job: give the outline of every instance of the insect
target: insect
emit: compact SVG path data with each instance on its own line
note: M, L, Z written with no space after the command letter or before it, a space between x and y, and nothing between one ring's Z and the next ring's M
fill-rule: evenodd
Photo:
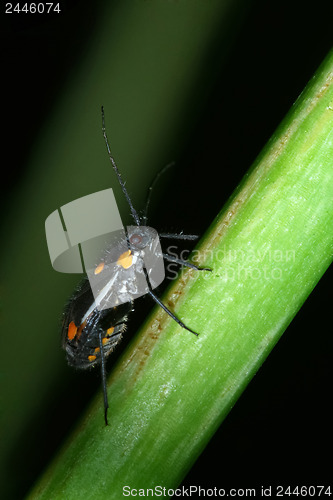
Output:
M63 316L62 335L62 345L66 352L69 365L81 369L91 368L99 365L101 369L102 382L104 399L104 412L105 424L108 425L108 402L105 365L106 359L120 341L125 330L128 315L133 309L135 294L131 295L128 291L133 276L140 271L146 278L147 288L146 293L181 327L198 336L198 334L182 322L155 294L150 283L150 270L143 258L143 249L154 249L153 241L159 241L158 237L188 240L194 240L198 236L191 235L164 233L159 234L153 229L147 226L147 214L153 187L158 178L168 166L160 172L149 189L146 205L143 215L139 216L133 205L120 172L111 153L105 127L104 110L102 106L102 131L109 158L129 207L135 225L125 229L125 242L121 241L123 250L125 243L127 250L123 251L119 250L116 243L106 250L107 255L115 254L116 263L115 270L97 296L93 293L89 280L85 279L74 293L67 306ZM99 303L105 295L120 294L121 290L125 290L127 300L115 306L100 310ZM162 252L162 259L198 270L212 271L210 268L203 268ZM102 274L107 263L103 260L96 267L94 273L97 275Z

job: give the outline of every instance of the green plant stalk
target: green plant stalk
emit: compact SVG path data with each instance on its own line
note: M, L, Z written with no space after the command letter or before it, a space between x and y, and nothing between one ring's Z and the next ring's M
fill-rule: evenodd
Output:
M207 232L196 252L197 262L211 266L212 272L187 271L173 284L164 300L188 326L200 332L199 338L183 330L157 307L109 378L110 426L104 427L101 394L67 444L31 494L31 498L74 499L120 499L125 485L135 488L152 488L157 485L175 488L195 461L329 265L332 260L333 220L333 52L331 52L258 158L251 169Z

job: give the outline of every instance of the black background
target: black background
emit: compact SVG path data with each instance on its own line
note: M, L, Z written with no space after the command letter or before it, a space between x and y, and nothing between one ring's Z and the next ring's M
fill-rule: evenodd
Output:
M332 7L330 3L280 2L251 1L237 31L230 51L216 71L216 79L207 96L205 108L193 125L190 140L184 146L179 162L184 166L174 189L179 190L180 205L169 204L167 182L159 205L155 202L151 225L163 229L184 229L188 232L201 233L220 209L220 199L227 199L332 46ZM332 274L331 270L323 278L261 369L184 481L185 486L197 484L203 487L244 488L275 485L329 484L331 469L327 454L332 448L331 374L332 328L330 312ZM67 1L61 20L19 16L8 19L2 14L1 45L2 124L1 141L3 202L7 202L25 173L25 162L31 147L67 78L73 62L81 57L94 31L99 2ZM75 380L84 380L85 392L71 399L61 387L55 387L40 421L48 423L44 427L31 424L31 428L22 439L22 448L14 450L9 459L9 470L20 470L20 478L12 494L19 499L52 456L68 429L68 422L79 414L99 385L98 377L92 377L88 374L74 374ZM200 199L196 198L201 170L206 163L224 163L223 183L215 182L219 174L214 171L206 186L200 185ZM53 397L63 399L68 406L68 421L58 421L51 410ZM131 321L131 328L141 321L144 311ZM218 45L212 55L212 64L219 49ZM52 436L47 431L52 425Z

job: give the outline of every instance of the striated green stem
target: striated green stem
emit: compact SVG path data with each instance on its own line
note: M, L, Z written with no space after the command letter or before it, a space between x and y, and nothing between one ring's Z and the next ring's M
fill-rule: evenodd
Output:
M102 399L100 395L67 444L31 494L30 498L47 499L120 499L125 485L135 488L152 488L159 484L171 489L177 486L205 446L327 268L332 261L333 219L333 52L331 52L258 158L251 169L207 232L195 253L196 261L214 269L211 273L188 270L171 286L164 300L188 326L200 332L198 338L183 330L160 309L156 308L109 378L110 427L103 426Z

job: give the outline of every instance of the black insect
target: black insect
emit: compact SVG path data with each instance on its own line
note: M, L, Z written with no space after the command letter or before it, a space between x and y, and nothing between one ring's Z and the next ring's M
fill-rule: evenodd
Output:
M120 341L126 328L127 315L133 310L133 298L129 296L128 301L110 308L100 310L97 303L99 299L92 291L89 280L85 279L75 292L68 304L63 316L62 339L63 347L66 351L68 364L77 368L84 369L100 365L104 397L105 419L105 424L108 425L107 413L108 403L106 380L105 360ZM128 203L135 225L125 229L127 249L126 251L117 253L118 249L116 244L106 250L107 254L113 252L118 258L117 262L120 274L112 277L103 289L109 294L119 293L119 285L131 280L131 276L140 269L144 274L148 286L147 292L156 303L181 327L196 335L199 335L186 325L170 311L154 293L151 284L149 274L150 270L146 268L142 258L142 248L152 248L152 242L156 237L186 240L194 240L198 236L191 235L164 233L157 234L155 230L147 226L147 212L153 185L165 169L159 174L149 189L144 215L140 217L134 208L120 173L110 150L109 144L105 129L104 111L102 106L102 130L108 154L119 183ZM211 271L211 269L199 267L191 263L164 253L162 255L165 260L197 270L204 270ZM95 270L95 274L104 273L105 261L100 261ZM115 278L117 286L114 286Z

